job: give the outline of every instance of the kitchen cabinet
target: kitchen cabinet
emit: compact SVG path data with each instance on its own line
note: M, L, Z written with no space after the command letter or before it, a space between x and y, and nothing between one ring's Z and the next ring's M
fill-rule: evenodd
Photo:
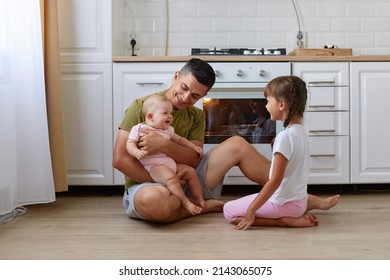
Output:
M389 91L390 87L390 62L351 62L350 66L351 72L351 183L390 183L390 151L389 147L390 139L389 126L387 112L389 111L390 97Z
M118 127L122 120L126 109L131 104L133 100L168 88L172 84L173 74L181 69L185 62L159 63L152 63L142 62L140 63L113 63L113 110L114 114L113 137L114 144L118 131ZM114 185L123 185L124 181L122 173L115 169L114 174Z
M308 97L307 106L304 117L309 136L310 156L310 167L309 184L345 184L350 182L349 148L350 141L349 130L349 62L298 62L292 64L292 74L300 77L306 82L308 89Z
M70 185L113 185L112 150L113 145L112 138L112 58L111 1L105 0L58 0L61 71L61 84L64 103L65 138L68 181Z
M58 0L59 33L60 37L60 53L61 63L101 63L103 62L112 63L112 37L111 33L112 19L111 10L112 12L111 0Z
M387 90L390 86L390 62L360 62L350 61L338 62L298 62L291 62L292 74L302 77L308 85L308 100L305 115L305 125L309 133L309 140L311 155L311 165L309 184L341 184L386 183L390 182L390 151L385 147L390 141L390 134L386 131L387 123L383 115L386 111L390 100ZM65 127L69 183L73 185L123 185L123 175L111 166L113 144L117 136L118 128L126 109L134 99L168 88L171 84L174 72L180 70L186 61L162 62L153 61L119 62L112 63L102 58L101 62L96 61L90 57L88 61L78 61L78 55L62 57L62 86L64 97Z
M64 112L65 134L65 142L67 154L68 181L70 185L111 185L113 181L112 154L112 100L111 89L112 81L111 76L112 72L111 65L105 63L99 64L63 64L61 68L62 72L62 83Z

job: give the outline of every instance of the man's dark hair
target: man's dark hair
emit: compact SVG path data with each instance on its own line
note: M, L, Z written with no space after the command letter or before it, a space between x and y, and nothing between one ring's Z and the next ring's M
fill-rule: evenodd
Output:
M215 73L213 69L207 62L197 58L192 58L186 63L180 71L180 74L186 75L186 74L190 73L195 77L198 82L208 87L209 90L214 84L215 82Z

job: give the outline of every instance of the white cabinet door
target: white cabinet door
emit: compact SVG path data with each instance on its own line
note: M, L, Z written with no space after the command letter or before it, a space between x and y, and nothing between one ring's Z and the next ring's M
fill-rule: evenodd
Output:
M65 132L65 140L68 171L68 179L69 185L113 185L112 148L112 24L112 0L58 0L59 31L62 78L62 89L64 104Z
M70 64L62 65L62 86L64 110L66 155L67 159L68 175L68 180L70 185L113 185L112 150L112 68L110 63L99 64Z
M113 63L113 85L114 131L113 133L115 142L118 131L118 127L124 116L125 111L135 99L160 91L166 89L171 85L174 73L182 68L185 62L149 63L142 62L144 63ZM124 183L123 175L119 171L115 170L114 174L114 185L123 185Z
M309 184L345 184L350 182L349 141L350 130L349 121L349 62L298 62L292 64L292 74L300 77L305 81L308 88L308 98L306 110L304 117L309 136L310 155L311 159L310 164Z
M388 116L390 100L390 62L351 62L351 178L352 183L390 183L390 149L389 147L390 139L389 116Z
M60 51L61 63L84 62L88 63L93 62L112 62L112 42L111 17L112 9L110 0L58 0L59 35L60 43Z

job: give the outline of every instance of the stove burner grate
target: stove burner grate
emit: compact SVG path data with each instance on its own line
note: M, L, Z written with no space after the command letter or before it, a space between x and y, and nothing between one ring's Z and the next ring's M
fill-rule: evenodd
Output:
M239 48L217 49L218 48L210 49L196 48L192 48L191 51L191 55L209 55L207 56L214 55L246 55L248 56L253 55L257 56L266 55L276 56L281 55L286 55L286 50L285 48L259 49Z

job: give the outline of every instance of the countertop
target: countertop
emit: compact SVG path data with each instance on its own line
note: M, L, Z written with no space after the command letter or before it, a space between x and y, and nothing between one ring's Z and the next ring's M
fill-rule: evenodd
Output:
M209 62L333 62L337 61L342 62L390 62L390 55L363 55L341 56L296 56L292 55L276 56L232 56L228 55L224 56L187 56L113 56L113 62L184 62L194 57L202 59Z

